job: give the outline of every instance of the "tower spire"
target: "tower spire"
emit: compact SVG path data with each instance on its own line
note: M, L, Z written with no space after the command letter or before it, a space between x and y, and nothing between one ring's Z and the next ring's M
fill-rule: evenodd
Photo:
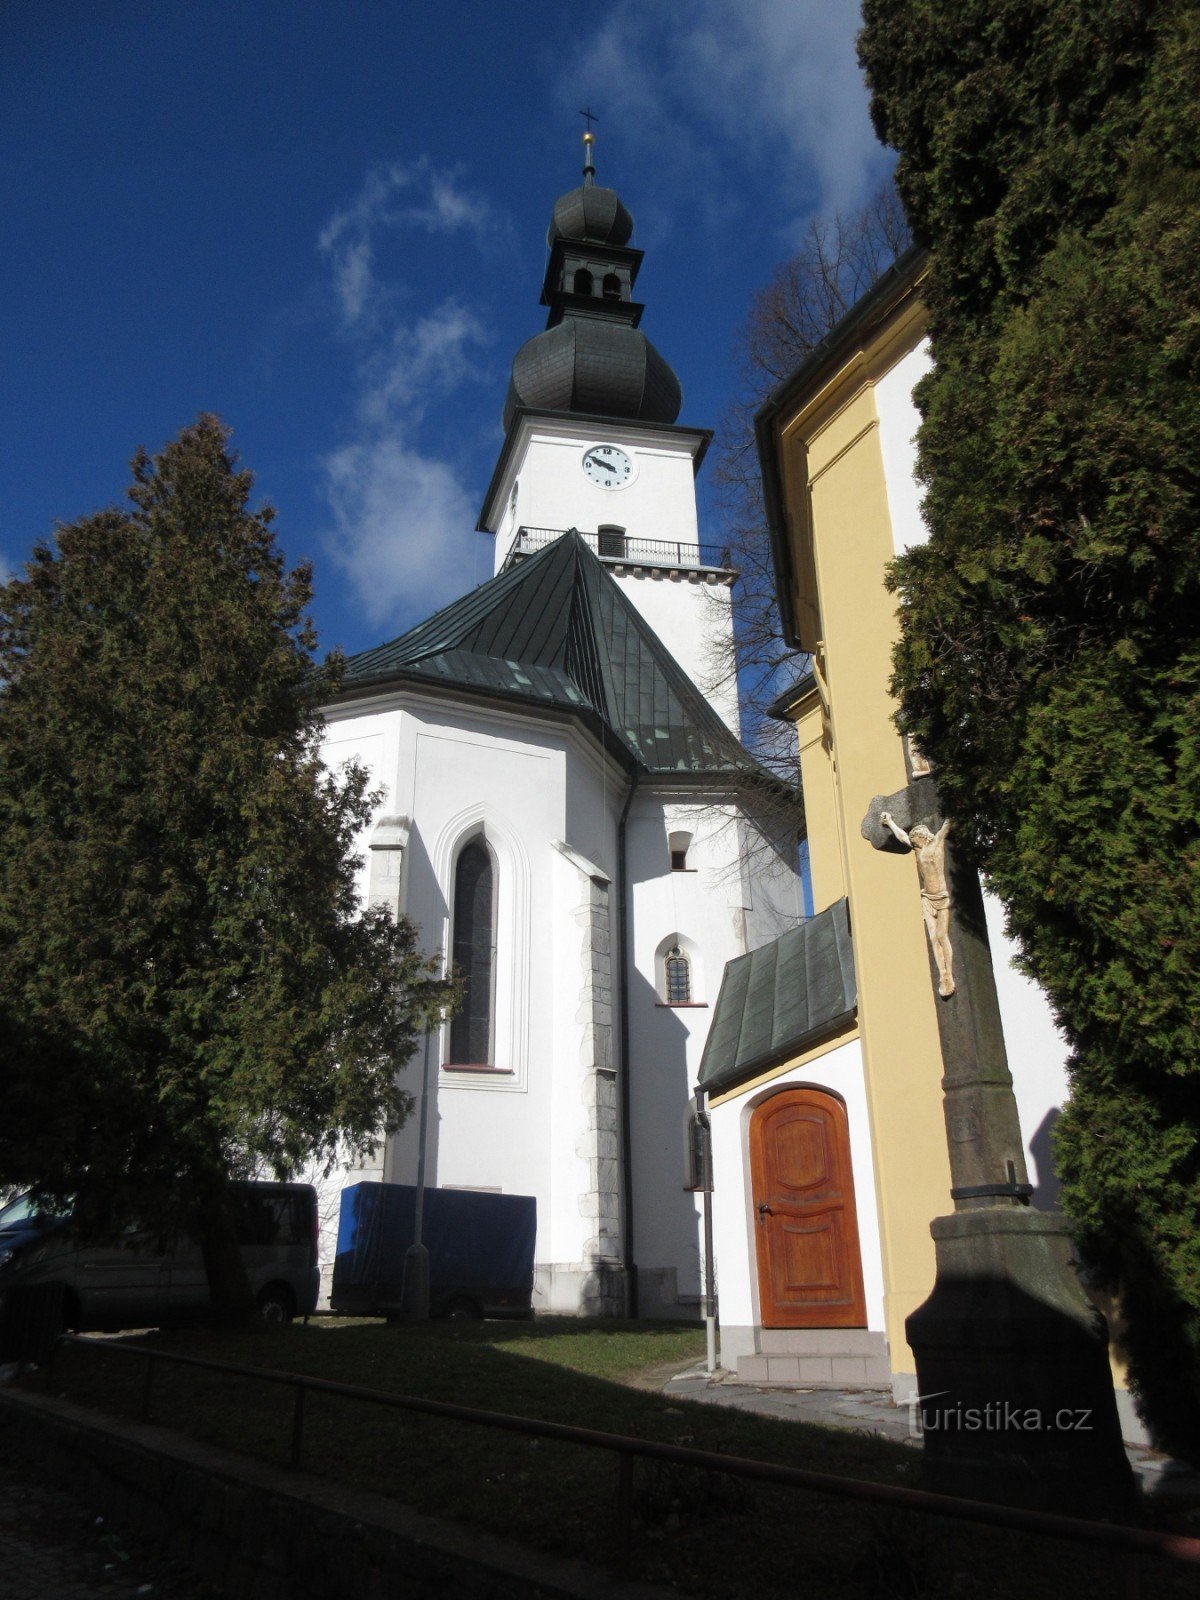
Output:
M594 185L595 173L594 154L595 136L592 130L592 123L599 118L587 108L580 111L580 115L586 119L587 125L583 138L584 152L583 178L585 187Z

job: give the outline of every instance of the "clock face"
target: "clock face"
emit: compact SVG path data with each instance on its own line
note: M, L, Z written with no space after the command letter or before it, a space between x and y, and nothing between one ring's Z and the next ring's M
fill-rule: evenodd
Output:
M610 445L599 445L588 449L583 458L583 471L592 482L607 489L623 488L632 478L632 463L628 455L618 447Z

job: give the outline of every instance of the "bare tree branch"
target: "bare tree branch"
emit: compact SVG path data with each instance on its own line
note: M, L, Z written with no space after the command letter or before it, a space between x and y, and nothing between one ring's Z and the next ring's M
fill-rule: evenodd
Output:
M736 679L741 693L743 739L768 769L792 784L799 781L794 730L766 713L779 694L807 670L808 657L788 647L782 638L753 426L754 414L765 398L834 327L910 242L902 206L889 178L859 212L810 219L797 252L781 264L755 298L744 329L740 390L719 428L713 481L722 525L721 542L728 547L739 577L733 593L734 629L732 642L712 658L707 686L710 690Z

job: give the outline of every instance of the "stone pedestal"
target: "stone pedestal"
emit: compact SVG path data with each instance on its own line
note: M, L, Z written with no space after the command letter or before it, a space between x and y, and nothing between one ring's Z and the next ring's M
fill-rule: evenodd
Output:
M929 1299L906 1320L907 1337L916 1357L927 1485L938 1492L1051 1507L1092 1518L1123 1511L1134 1496L1133 1476L1122 1446L1102 1318L1086 1298L1071 1264L1071 1240L1065 1219L1055 1214L1008 1206L962 1211L933 1221L938 1276Z

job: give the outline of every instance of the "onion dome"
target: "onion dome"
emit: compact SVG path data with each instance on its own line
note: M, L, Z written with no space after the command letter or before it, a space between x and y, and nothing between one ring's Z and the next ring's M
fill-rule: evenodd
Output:
M556 238L598 243L621 247L627 244L633 232L633 218L614 190L586 183L563 195L556 201L546 240L552 247Z
M504 413L505 429L510 425L517 407L623 418L659 423L674 423L679 413L682 395L676 374L640 329L612 321L571 316L533 337L522 346L515 357Z

